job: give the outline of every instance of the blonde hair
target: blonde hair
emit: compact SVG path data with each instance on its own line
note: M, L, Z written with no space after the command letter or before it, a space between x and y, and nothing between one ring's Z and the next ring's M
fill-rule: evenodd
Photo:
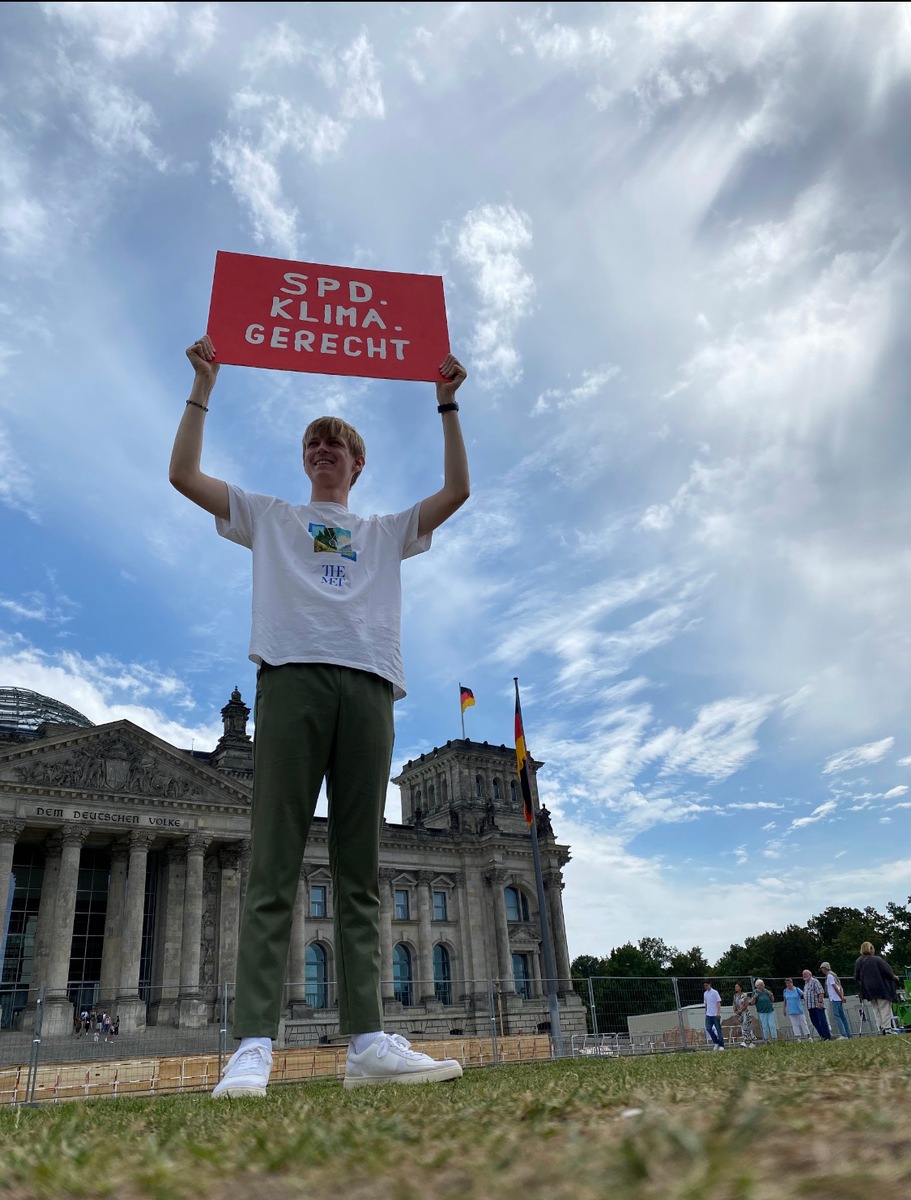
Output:
M305 455L307 443L312 436L318 436L336 438L343 441L353 458L366 458L366 449L364 441L357 431L349 424L340 418L331 416L323 416L310 422L306 429L302 438L302 450ZM351 480L351 487L355 483L363 468L359 468L354 473Z
M864 941L861 945L860 950L861 955L871 955L875 954L875 950L873 944L868 941Z

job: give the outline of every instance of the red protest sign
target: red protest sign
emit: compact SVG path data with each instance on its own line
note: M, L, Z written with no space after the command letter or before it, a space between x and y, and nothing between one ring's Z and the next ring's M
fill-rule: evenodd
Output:
M321 265L218 251L216 261L207 331L213 342L218 363L286 370L392 379L439 381L439 365L450 351L442 281L440 277Z

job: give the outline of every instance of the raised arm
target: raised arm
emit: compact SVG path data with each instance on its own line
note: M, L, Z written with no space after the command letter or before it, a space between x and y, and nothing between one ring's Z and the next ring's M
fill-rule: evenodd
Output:
M169 481L179 491L199 506L217 517L227 520L230 515L227 484L223 481L204 474L200 468L205 418L219 368L214 361L215 350L208 336L203 336L185 351L194 369L194 382L175 439L169 469Z
M470 486L467 457L459 420L455 395L468 373L453 355L448 355L439 369L447 381L436 385L437 404L456 406L441 413L444 443L444 483L440 490L422 501L418 529L419 537L430 533L448 519L469 498Z

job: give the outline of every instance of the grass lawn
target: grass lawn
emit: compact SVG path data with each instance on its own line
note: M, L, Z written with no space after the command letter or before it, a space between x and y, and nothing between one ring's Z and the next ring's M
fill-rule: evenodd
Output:
M275 1087L264 1100L211 1101L207 1096L76 1102L34 1109L0 1109L0 1195L6 1200L63 1200L67 1198L277 1200L305 1197L352 1200L588 1200L605 1197L615 1200L749 1200L775 1193L826 1200L908 1200L911 1195L911 1036L625 1059L580 1059L470 1071L456 1084L343 1091L338 1082Z

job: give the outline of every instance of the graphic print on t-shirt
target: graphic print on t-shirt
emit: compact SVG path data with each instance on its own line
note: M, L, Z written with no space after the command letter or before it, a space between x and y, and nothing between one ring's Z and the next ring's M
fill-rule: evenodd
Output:
M357 554L351 545L351 532L344 529L311 522L308 528L309 533L313 538L315 553L336 553L352 561L356 561Z

